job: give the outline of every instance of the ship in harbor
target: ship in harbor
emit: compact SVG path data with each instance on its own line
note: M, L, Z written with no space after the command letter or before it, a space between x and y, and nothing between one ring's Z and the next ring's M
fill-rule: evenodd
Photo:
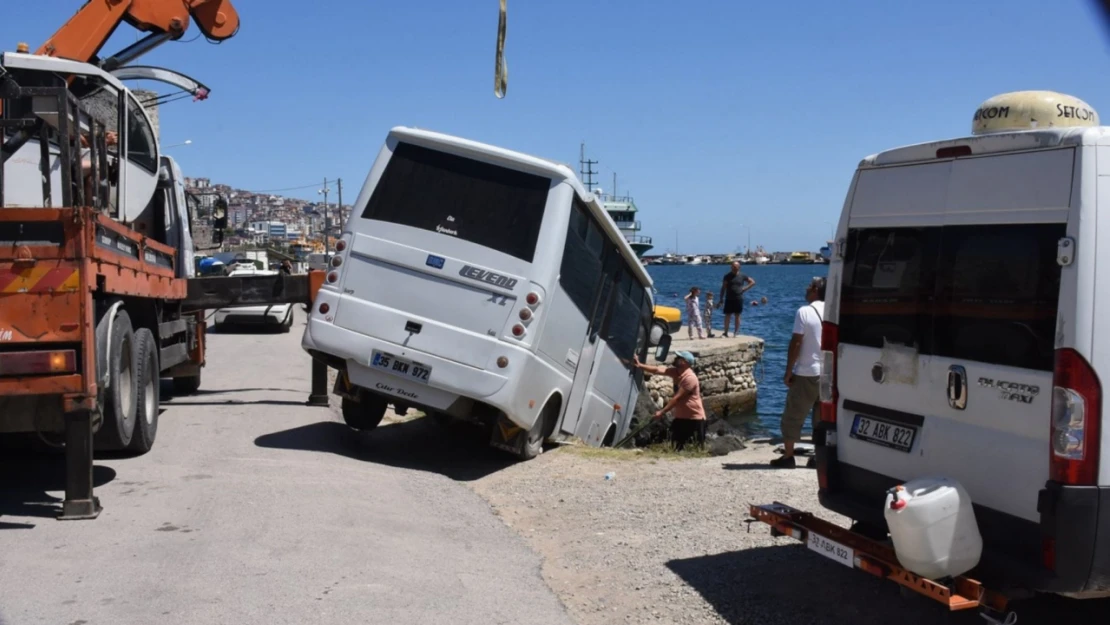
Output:
M592 167L598 162L585 159L585 143L581 146L580 163L581 167L580 172L582 181L587 190L594 193L602 207L611 217L636 254L638 258L642 258L645 253L653 248L652 238L640 234L641 224L637 217L638 209L631 195L617 195L616 190L616 173L613 174L613 182L612 193L606 193L600 188L595 188L594 177L597 173Z
M638 210L632 197L627 195L621 196L604 193L601 188L594 191L602 207L606 210L639 258L653 247L652 238L640 234L641 224L637 217Z

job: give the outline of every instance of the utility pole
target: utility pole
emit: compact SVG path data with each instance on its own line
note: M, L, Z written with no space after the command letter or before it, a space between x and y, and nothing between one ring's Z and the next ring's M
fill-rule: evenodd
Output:
M324 179L324 185L322 189L317 192L324 195L324 215L325 219L324 232L325 254L325 260L330 252L330 247L328 237L328 233L330 229L330 215L328 209L327 197L330 190L327 185L328 183L326 176Z
M580 173L584 179L584 183L588 191L592 192L594 184L593 176L597 174L592 168L593 165L598 164L598 161L588 160L585 159L585 152L584 141L580 148Z
M341 178L337 180L337 210L338 216L337 225L337 229L342 229L343 225L343 216L342 212L343 208L342 197L342 181Z

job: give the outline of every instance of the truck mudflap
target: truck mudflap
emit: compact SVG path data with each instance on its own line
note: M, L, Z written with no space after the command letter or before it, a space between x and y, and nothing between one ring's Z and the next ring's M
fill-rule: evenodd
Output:
M943 604L951 611L978 609L986 621L992 623L1010 623L1014 613L1007 613L1008 597L999 592L985 588L980 582L965 576L955 577L944 583L921 577L901 567L893 548L818 518L811 513L798 510L784 504L776 502L768 505L751 505L750 510L749 531L751 522L760 522L770 525L772 536L788 536L806 544L809 549L845 566L893 581L903 587Z

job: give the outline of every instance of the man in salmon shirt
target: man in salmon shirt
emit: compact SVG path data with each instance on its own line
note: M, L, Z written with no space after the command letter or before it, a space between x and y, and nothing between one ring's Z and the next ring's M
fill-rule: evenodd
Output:
M654 419L661 419L666 412L673 410L674 419L671 426L671 437L676 449L680 452L693 437L699 447L704 444L706 432L706 417L700 391L700 383L693 369L697 358L688 351L676 351L674 360L671 367L646 365L639 362L638 358L634 358L633 365L649 374L666 375L676 380L676 392L663 408L654 414Z

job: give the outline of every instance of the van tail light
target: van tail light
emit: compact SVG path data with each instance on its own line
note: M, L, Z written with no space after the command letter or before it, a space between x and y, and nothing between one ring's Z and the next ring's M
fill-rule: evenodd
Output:
M835 424L837 420L837 404L838 400L837 381L837 354L839 343L839 330L837 325L829 322L823 322L821 343L822 353L822 370L819 382L821 421Z
M1052 399L1050 479L1066 485L1091 486L1097 483L1099 456L1101 405L1101 388L1097 375L1086 359L1073 349L1056 350Z

